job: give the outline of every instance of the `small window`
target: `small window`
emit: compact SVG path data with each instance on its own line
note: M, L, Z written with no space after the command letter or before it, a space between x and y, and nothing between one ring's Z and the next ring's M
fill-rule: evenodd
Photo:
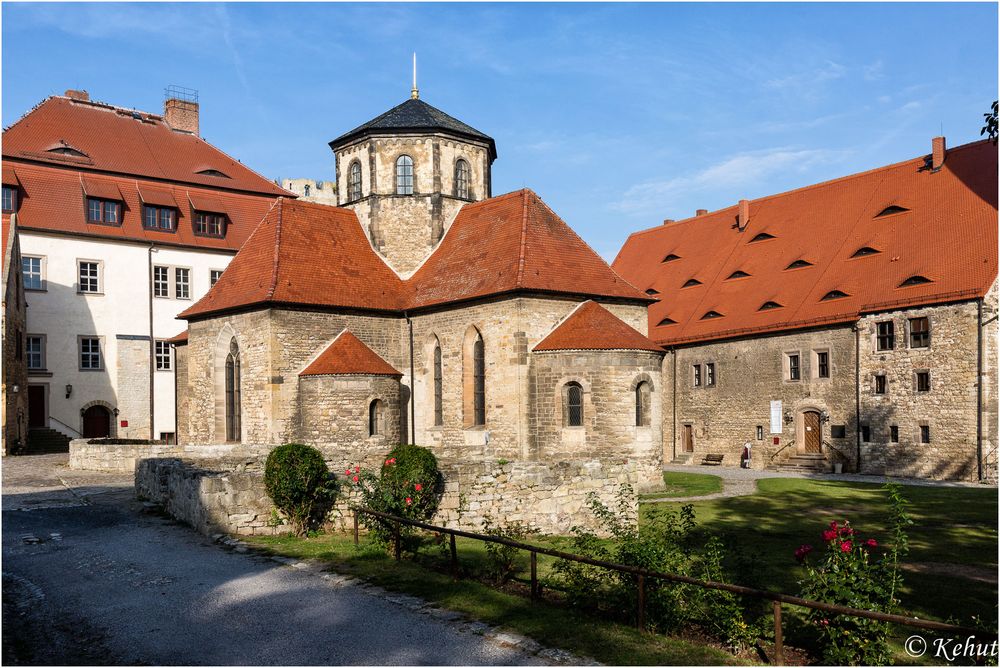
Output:
M661 262L666 263L674 261L680 259L680 256L677 255L673 253L668 253Z
M414 191L414 180L413 161L411 157L407 155L401 155L396 161L396 194L403 195L412 195Z
M889 428L889 441L892 443L899 443L899 430L897 425L891 425Z
M822 297L820 301L827 301L839 299L844 298L849 296L848 294L843 292L839 290L832 290L827 293Z
M221 171L213 168L209 168L196 172L196 173L200 175L216 177L221 178L231 178Z
M757 425L756 428L756 440L761 441L763 440L764 436L764 429L762 425Z
M63 145L58 146L48 149L47 152L62 155L72 156L73 157L88 158L89 156L83 152L64 143Z
M304 185L304 190L303 192L305 197L309 196L311 191L311 187L308 183Z
M79 292L86 293L101 293L100 276L100 263L95 261L80 261L78 265L79 271Z
M361 199L362 195L362 169L360 161L356 160L351 163L349 170L348 191L348 201L354 201Z
M80 337L79 341L80 349L80 370L99 370L103 369L102 351L101 350L100 339L95 337Z
M931 283L933 281L924 276L920 275L915 275L909 277L902 282L898 287L906 287L923 284Z
M860 248L853 253L851 257L854 258L872 255L881 253L880 251L869 246L865 246Z
M22 256L22 273L23 285L25 290L44 290L45 288L43 273L43 258L39 257L34 257Z
M635 391L635 423L637 427L650 426L651 422L651 403L650 399L651 395L650 386L648 382L643 381L637 384Z
M920 443L927 444L931 442L931 438L930 429L929 425L920 425Z
M668 317L664 317L657 325L658 326L663 326L667 325L676 324L676 321Z
M716 384L715 363L705 363L705 386L715 386Z
M434 350L434 364L433 368L434 382L434 426L443 426L443 374L442 353L440 343L436 343Z
M368 433L369 437L375 437L383 434L382 425L382 402L376 398L369 404Z
M165 443L170 444L176 444L176 436L174 432L159 432L159 440Z
M227 220L225 215L205 212L195 211L194 218L194 231L196 235L214 237L224 237L225 233Z
M2 188L2 211L5 213L10 213L15 211L17 207L17 187L4 185Z
M571 427L578 427L583 426L583 393L582 388L577 382L571 382L566 384L565 388L566 406L566 420L565 425Z
M761 232L752 238L749 243L752 243L766 240L776 238L775 236L765 232Z
M812 263L802 259L793 262L786 267L786 270L790 270L812 266Z
M866 424L861 424L861 440L866 443L871 442L871 430L870 425Z
M172 231L175 229L176 213L174 208L143 205L143 227L147 229L156 230Z
M909 338L910 348L924 348L929 347L930 343L929 317L909 318Z
M781 308L784 306L779 303L774 301L767 301L760 306L759 311L763 311Z
M930 371L919 371L915 373L915 383L917 392L930 392L931 386L930 375Z
M462 159L458 159L455 164L455 196L462 199L470 199L470 168L468 163Z
M894 350L894 323L890 320L877 323L876 347L878 351Z
M153 266L153 291L154 297L169 298L169 268L165 266Z
M175 297L178 299L190 299L190 269L184 268L175 268Z
M878 213L875 217L881 217L904 212L909 211L909 209L896 205L891 205L886 207Z
M874 377L874 394L879 395L883 395L887 394L887 379L886 375L882 374L876 374Z
M681 287L684 288L700 285L703 283L696 279L692 278L685 282Z
M26 338L26 362L28 370L40 370L45 369L45 337L40 335L28 335Z
M702 384L702 368L700 364L696 364L692 366L693 370L693 387L700 387Z
M221 277L223 270L212 269L210 272L210 287L215 285Z
M154 345L156 371L169 371L172 369L170 344L165 341L155 341Z
M816 353L817 371L817 378L830 378L829 352L825 351L819 351Z
M831 425L831 438L846 438L846 425Z
M741 270L737 270L728 276L727 280L742 278L748 277L751 275L746 272Z
M793 381L799 381L801 377L800 358L799 354L787 354L788 368L788 380Z
M646 295L653 296L658 295L661 293L654 288L650 288L645 291Z
M87 219L90 223L113 224L118 224L122 221L120 217L121 211L121 203L117 201L94 198L87 198Z
M703 320L712 319L723 317L723 314L713 310L710 310L703 315L701 319Z

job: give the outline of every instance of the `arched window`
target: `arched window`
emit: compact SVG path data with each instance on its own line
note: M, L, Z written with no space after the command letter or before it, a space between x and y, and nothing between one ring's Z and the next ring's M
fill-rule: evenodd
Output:
M484 343L480 334L474 343L473 350L474 402L474 425L479 426L485 425L485 415L486 411L485 404L485 362Z
M233 442L241 440L241 401L240 378L240 352L235 336L230 343L230 349L226 359L225 368L225 391L226 441Z
M375 399L369 403L368 428L368 433L369 437L380 436L383 431L382 426L383 410L381 400Z
M414 182L413 161L411 157L407 155L401 155L396 162L396 194L405 195L412 195L414 190Z
M485 376L485 349L482 335L476 327L470 326L465 333L462 350L463 404L463 427L469 428L486 426Z
M463 158L456 161L455 170L455 191L456 197L463 199L470 199L470 168L468 163Z
M434 348L433 375L434 387L433 385L434 407L434 425L439 426L443 425L443 378L442 355L440 343L436 343Z
M360 161L356 160L351 163L349 168L348 189L348 201L355 201L361 198L362 194L362 174Z
M575 427L583 426L583 390L581 385L576 382L570 382L565 385L564 398L565 403L564 420L564 426Z
M650 384L645 381L638 383L635 389L635 422L636 426L650 426L651 422L651 397Z

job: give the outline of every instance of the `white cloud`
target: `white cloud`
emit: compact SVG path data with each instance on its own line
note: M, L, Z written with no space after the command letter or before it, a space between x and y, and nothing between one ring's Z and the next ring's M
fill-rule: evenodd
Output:
M825 82L843 78L847 72L847 68L832 61L827 61L823 66L796 73L764 82L764 87L778 90L791 89L797 89L805 87L812 87Z
M884 78L884 64L882 60L879 60L871 64L862 67L863 77L866 81L875 81Z

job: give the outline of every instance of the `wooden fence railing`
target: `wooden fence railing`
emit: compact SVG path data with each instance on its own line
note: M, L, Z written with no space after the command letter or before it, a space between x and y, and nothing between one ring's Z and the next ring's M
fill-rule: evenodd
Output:
M775 646L773 660L776 665L783 665L782 604L897 624L920 629L993 639L997 638L997 631L971 628L957 625L894 614L859 609L726 583L703 580L681 575L661 572L595 559L558 550L528 544L502 537L481 534L438 526L365 508L353 508L353 536L355 545L359 543L359 514L365 514L385 520L393 527L394 557L398 562L401 558L401 525L407 525L450 536L450 564L452 576L458 578L459 566L455 538L459 537L505 545L530 553L530 590L533 601L541 596L537 572L537 553L565 560L586 564L637 576L637 627L642 631L646 630L645 610L647 578L656 579L734 593L743 596L772 601Z

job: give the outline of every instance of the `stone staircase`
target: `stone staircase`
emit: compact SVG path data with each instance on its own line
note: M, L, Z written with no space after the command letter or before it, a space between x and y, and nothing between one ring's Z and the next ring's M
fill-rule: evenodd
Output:
M778 461L767 467L767 470L780 472L801 473L830 473L832 468L824 455L820 454L814 454L796 453L786 458Z
M27 441L28 446L24 454L37 454L68 453L70 438L58 431L50 428L37 427L29 429Z
M670 463L676 465L686 465L690 464L693 458L693 453L678 453Z

